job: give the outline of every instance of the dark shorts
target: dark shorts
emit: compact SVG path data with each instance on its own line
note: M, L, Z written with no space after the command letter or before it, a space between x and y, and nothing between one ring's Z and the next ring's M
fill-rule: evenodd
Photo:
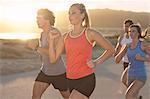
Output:
M96 81L95 74L94 73L92 74L82 78L76 79L68 79L69 87L70 92L73 92L71 91L76 90L82 94L88 97L90 97L90 96L94 90L95 89Z
M124 71L128 66L130 64L127 62L123 62Z
M69 89L68 84L68 80L66 78L66 73L59 75L54 76L50 76L45 74L41 71L38 75L36 79L34 80L37 81L47 83L50 85L51 83L53 85L55 89L57 89L61 91L67 91Z
M147 78L143 76L144 77L128 77L128 86L130 86L133 81L138 80L144 83L142 84L146 84L145 83L147 79Z

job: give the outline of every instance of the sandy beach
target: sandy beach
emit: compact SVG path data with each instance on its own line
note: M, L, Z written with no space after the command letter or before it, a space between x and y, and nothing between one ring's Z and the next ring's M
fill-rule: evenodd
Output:
M122 70L121 64L117 64L117 65L114 63L113 58L111 58L102 64L97 66L95 69L96 69L96 87L91 97L91 99L124 99L124 95L118 92L120 88L120 77ZM21 73L19 73L11 75L6 75L0 76L0 99L31 99L32 89L33 84L36 76L39 71L37 70L33 70L33 71ZM56 90L51 86L50 86L43 96L42 99L63 99L57 90ZM148 80L145 85L141 92L143 96L143 99L150 99L150 77L150 64L148 64Z

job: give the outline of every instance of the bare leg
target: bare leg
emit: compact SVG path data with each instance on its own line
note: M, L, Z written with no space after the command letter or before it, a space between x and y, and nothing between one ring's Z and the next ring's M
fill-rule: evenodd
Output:
M144 83L138 80L137 80L133 81L133 82L128 88L126 92L126 99L138 99L138 95L140 90L144 85Z
M75 90L74 89L71 93L70 97L68 98L71 99L90 99L88 97Z
M119 94L124 94L124 93L128 86L126 85L128 85L127 82L127 72L128 68L126 68L123 72L121 76L121 80L120 87L118 91Z
M121 77L121 81L126 87L127 88L128 87L127 80L127 74L128 68L126 68L123 72Z
M41 99L41 97L44 92L49 86L49 84L42 82L35 81L33 89L33 92L32 99Z

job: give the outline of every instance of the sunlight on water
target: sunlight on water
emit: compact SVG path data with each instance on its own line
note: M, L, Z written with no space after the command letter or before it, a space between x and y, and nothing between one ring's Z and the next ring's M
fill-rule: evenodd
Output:
M23 40L34 39L39 37L39 34L35 33L0 33L0 39L18 39Z

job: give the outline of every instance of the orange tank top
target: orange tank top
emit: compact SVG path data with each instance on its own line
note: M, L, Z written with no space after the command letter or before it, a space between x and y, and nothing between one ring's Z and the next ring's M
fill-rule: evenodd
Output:
M92 47L93 47L91 43L88 40L86 34L87 34L86 31L88 29L85 29L80 35L76 37L72 37L71 34L71 32L67 34L65 41L66 57L66 62L67 68L66 70L67 78L72 79L76 79L84 77L89 75L93 73L95 71L92 68L88 67L86 63L88 62L86 61L92 58Z

